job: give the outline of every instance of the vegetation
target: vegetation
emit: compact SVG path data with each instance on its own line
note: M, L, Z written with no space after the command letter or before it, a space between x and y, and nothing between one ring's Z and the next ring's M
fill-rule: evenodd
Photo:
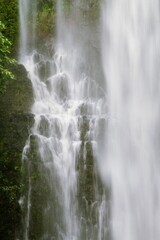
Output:
M11 48L11 53L15 58L17 55L18 46L19 32L19 25L18 20L19 16L18 11L18 0L0 0L0 20L4 23L5 27L5 28L3 31L4 36L12 43Z
M11 52L11 42L3 35L3 31L5 28L4 24L0 21L0 93L4 92L6 89L7 81L11 79L14 79L14 75L13 74L9 69L10 65L15 63L15 61L14 59L9 57L9 55Z
M15 65L13 71L15 77L15 81L9 81L8 86L5 92L0 95L0 160L0 227L0 239L7 240L15 240L17 235L20 228L21 216L21 210L18 202L20 198L20 193L22 188L21 179L21 165L22 151L26 141L28 137L28 129L32 126L33 122L33 118L31 114L26 113L31 105L32 97L32 90L30 82L27 77L27 74L23 66Z
M56 1L54 0L49 0L47 1L41 0L38 2L38 6L37 23L37 42L39 42L38 39L45 41L53 36L55 32L56 24ZM42 45L42 42L41 43Z
M0 94L0 103L0 176L0 239L7 240L14 240L18 238L21 220L21 213L20 206L18 202L20 198L20 193L22 188L21 179L21 165L22 151L26 140L28 136L28 125L30 125L31 119L30 115L23 113L29 110L32 99L32 91L30 83L27 78L26 72L24 68L15 63L14 59L18 54L18 20L18 0L0 0Z
M11 70L12 65L15 63L14 56L15 58L17 54L18 38L18 0L11 0L13 1L7 0L0 0L0 11L1 15L0 20L0 93L4 92L6 90L6 86L8 85L10 80L14 78L14 76Z

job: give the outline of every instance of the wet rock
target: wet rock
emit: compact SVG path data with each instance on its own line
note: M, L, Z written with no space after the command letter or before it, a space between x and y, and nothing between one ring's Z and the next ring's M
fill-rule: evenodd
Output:
M88 114L88 110L87 103L85 102L81 104L78 109L78 113L77 111L78 114L84 116L82 115L87 115Z
M60 128L62 128L60 119L58 118L53 118L55 119L50 119L50 132L51 136L55 137L59 139L61 138L62 134L62 129Z
M41 119L39 125L39 133L44 136L48 137L49 135L49 123L47 119L46 120L45 116L41 116Z
M51 77L52 74L56 72L56 67L54 63L52 62L51 64L51 62L44 59L44 60L39 63L37 69L39 78L43 81L47 81L48 78Z
M86 133L88 132L89 128L89 119L85 116L81 116L83 117L79 117L78 122L80 134L80 138L82 141L86 140Z
M46 83L51 92L56 93L55 98L56 96L56 98L59 102L63 102L68 99L69 99L70 95L69 83L69 79L67 75L68 74L62 73L60 74L59 74L53 77L48 79Z

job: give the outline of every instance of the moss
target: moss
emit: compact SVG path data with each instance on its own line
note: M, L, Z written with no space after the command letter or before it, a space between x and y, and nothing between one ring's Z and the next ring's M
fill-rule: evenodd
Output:
M39 46L39 48L42 43L42 41L44 42L49 41L49 39L53 38L54 34L55 36L56 24L56 13L55 8L52 8L46 5L44 5L42 9L41 7L41 11L40 9L37 16L37 35L37 42Z

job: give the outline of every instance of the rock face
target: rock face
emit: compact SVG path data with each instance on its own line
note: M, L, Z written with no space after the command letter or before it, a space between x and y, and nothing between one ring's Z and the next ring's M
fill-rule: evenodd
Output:
M12 70L15 76L15 80L11 80L8 85L7 91L2 95L0 95L0 239L7 240L15 240L19 233L18 233L21 217L20 207L18 202L20 198L20 194L22 186L21 181L21 161L23 148L27 139L29 134L29 130L33 124L33 116L30 112L30 108L33 97L32 94L32 89L30 81L27 77L26 71L22 65L18 65Z

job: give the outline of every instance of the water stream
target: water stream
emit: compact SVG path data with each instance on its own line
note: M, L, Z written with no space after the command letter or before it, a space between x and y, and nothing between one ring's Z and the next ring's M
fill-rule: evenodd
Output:
M21 35L20 61L25 67L28 73L28 76L32 83L34 95L34 101L31 111L34 115L35 122L23 152L23 164L24 192L20 200L21 205L24 213L23 220L23 239L28 240L34 239L41 240L70 240L89 239L96 240L106 239L108 234L107 221L108 210L107 209L106 190L102 185L98 165L99 158L97 152L101 148L101 144L105 127L106 115L106 98L100 71L97 60L97 48L100 43L96 38L95 30L98 31L97 26L93 27L82 15L83 1L77 0L71 4L69 14L65 17L63 1L57 1L57 19L56 38L50 38L50 44L46 44L41 51L36 44L36 22L38 2L34 1L20 0Z
M130 1L126 0L110 1L103 1L102 14L102 38L103 60L104 71L107 84L108 110L109 117L108 126L106 134L107 149L102 167L102 173L106 183L111 186L111 225L112 239L117 240L156 240L160 239L160 190L159 186L160 178L160 165L159 161L160 145L159 123L160 115L160 83L159 79L160 75L159 67L160 59L160 2L157 0L138 0Z

